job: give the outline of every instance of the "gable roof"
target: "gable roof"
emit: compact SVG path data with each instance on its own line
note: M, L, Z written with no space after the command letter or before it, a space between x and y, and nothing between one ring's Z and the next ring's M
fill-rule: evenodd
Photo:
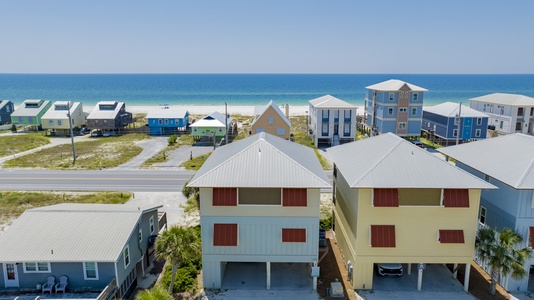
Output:
M430 188L493 189L492 185L432 155L425 150L418 147L392 133L388 133L373 137L329 148L326 150L332 157L338 170L343 176L351 188Z
M278 137L262 132L224 146L217 148L191 180L188 185L194 187L262 187L285 188L329 188L331 185L315 154L312 149Z
M207 116L193 123L190 127L220 127L224 128L226 127L225 120L225 116L222 114L216 111L213 112ZM228 127L230 125L233 119L229 116L226 122L227 122Z
M36 116L40 114L43 110L48 109L47 105L48 106L50 102L50 100L28 99L24 101L22 105L19 105L11 115L12 117L25 116ZM39 105L39 106L30 107L26 107L26 104Z
M516 133L469 143L436 149L440 152L455 159L516 189L534 189L534 157L533 153L534 145L534 136Z
M120 111L124 106L125 109L125 103L123 102L109 101L99 101L94 107L91 112L88 116L87 118L88 120L93 119L109 119L113 120L118 115ZM100 109L101 104L103 106L114 106L114 109Z
M399 80L395 79L391 79L386 81L366 87L368 89L382 91L398 91L405 85L412 91L419 92L423 92L428 91L428 90L418 86Z
M320 108L338 108L355 109L358 107L354 105L339 99L331 95L326 95L308 101L313 107Z
M289 120L276 104L271 100L259 115L259 116L255 118L253 122L251 123L251 127L255 124L258 119L266 112L268 111L269 107L272 107L274 110L287 125L291 128L291 125Z
M63 109L56 109L56 105L62 105L67 106L69 105L69 101L56 101L50 108L42 117L43 120L52 119L68 119L68 114L67 114L70 110L71 115L75 112L78 107L82 105L81 102L70 102L70 106L69 110Z
M472 101L477 101L490 103L507 105L516 106L534 106L534 98L522 95L516 94L498 93L495 93L477 97L469 99Z
M115 262L121 254L122 250L133 232L137 232L136 225L143 213L157 209L162 206L157 206L142 208L133 205L115 204L71 204L67 203L26 210L0 237L0 262L34 262L38 261L57 262L78 262L85 261L108 262Z
M423 111L432 113L443 116L450 117L455 117L458 113L459 107L459 103L449 102L445 102L440 104L432 106L427 106L423 107ZM481 112L464 105L462 105L461 112L461 118L470 117L484 117L488 118L488 116Z
M9 104L12 103L10 100L0 100L0 110Z
M167 119L184 118L190 113L186 110L180 110L164 109L161 109L157 110L153 110L149 112L146 116L147 119L165 118Z

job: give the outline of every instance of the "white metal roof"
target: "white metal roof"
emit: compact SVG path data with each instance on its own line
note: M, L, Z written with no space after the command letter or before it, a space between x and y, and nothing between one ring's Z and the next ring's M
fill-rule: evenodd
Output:
M334 161L338 170L348 183L351 188L454 188L493 189L492 185L432 155L425 150L418 147L392 133L381 134L381 135L333 147L326 149Z
M217 148L191 180L188 186L197 187L249 187L304 188L327 188L331 186L329 181L316 156L312 149L290 141L262 132L224 146Z
M9 100L0 100L0 110L5 106L9 104L10 103L12 102Z
M469 143L441 148L438 151L459 161L512 187L516 189L534 189L534 136L516 133Z
M269 107L273 107L273 108L275 111L286 124L290 127L291 127L290 121L289 120L281 110L279 106L278 106L271 100L263 109L254 120L251 124L252 127L260 117L267 111Z
M428 90L418 86L399 80L395 79L391 79L386 81L366 87L368 89L382 91L399 91L406 84L411 91L419 92L423 92L428 91Z
M69 110L66 110L62 109L56 110L56 105L63 105L68 106L68 101L56 101L44 115L42 116L42 120L55 119L69 119L67 114L70 110L71 115L75 112L78 107L78 106L82 105L81 102L70 102L71 105Z
M123 105L125 109L125 103L123 102L109 101L101 101L96 104L87 118L88 120L93 119L109 119L113 120L118 115ZM116 102L116 106L113 110L109 109L100 109L100 105L114 105Z
M163 118L170 119L181 118L185 118L186 114L188 114L188 110L180 110L164 109L160 109L158 110L153 110L149 112L146 116L147 119L154 119Z
M190 126L192 127L220 127L225 128L225 116L219 112L215 111L216 112L213 112L209 115L195 122ZM226 122L229 127L233 119L232 118L228 116L227 120Z
M487 95L473 98L469 99L472 101L477 101L490 103L506 105L515 106L530 106L530 107L534 106L534 98L522 95L517 94L497 93Z
M432 106L427 106L423 107L423 111L432 113L443 116L450 117L454 117L458 114L459 108L459 103L449 102L445 102L440 104ZM481 112L464 105L462 105L461 112L461 117L484 117L488 118L488 116Z
M42 111L43 111L50 101L51 100L41 100L29 99L24 101L22 105L19 105L11 115L16 117L21 116L36 116ZM42 101L41 105L37 107L26 107L25 103L26 104L37 104L41 101Z
M82 261L113 262L117 260L132 233L137 231L135 226L143 213L162 207L158 206L144 208L131 205L111 204L60 204L27 210L0 236L0 262L35 262L39 261L54 262L78 262Z
M319 108L323 108L327 109L330 108L351 109L355 109L358 107L354 105L339 99L331 95L326 95L307 101L314 107Z

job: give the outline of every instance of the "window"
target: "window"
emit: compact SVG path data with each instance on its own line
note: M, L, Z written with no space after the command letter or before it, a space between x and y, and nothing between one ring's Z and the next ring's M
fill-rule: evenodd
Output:
M393 108L391 107L388 108L388 113L389 115L393 115Z
M99 279L98 272L98 267L96 262L85 262L83 263L84 275L84 279L87 280L97 280Z
M482 118L477 118L477 120L476 124L478 125L482 125Z
M50 273L51 271L49 262L28 262L24 263L24 273Z
M503 114L504 114L504 106L500 106L500 113Z
M222 128L218 128L218 131L221 132L222 132Z
M438 239L439 243L465 243L464 238L464 234L463 230L439 230Z
M123 250L124 264L125 268L128 267L129 263L130 263L129 252L129 246L125 246L127 247Z
M322 110L322 118L324 119L328 119L329 117L329 111L327 110Z
M454 120L454 125L458 125L459 119L457 115Z
M57 120L58 126L62 126L62 120Z
M193 132L197 132L197 128L195 126L193 129Z
M169 124L169 120L167 119L165 119L164 122L165 125L168 125Z
M300 206L304 207L307 206L307 189L303 188L284 188L283 191L283 206Z
M485 207L481 206L480 210L479 223L482 225L486 225L486 217L487 211Z
M351 132L351 124L344 124L344 136L350 136Z
M236 206L237 204L237 188L213 188L212 205L215 206Z
M458 132L458 129L454 129L453 132L453 137L456 137Z
M139 229L138 233L139 241L140 242L142 242L142 229Z
M417 188L403 188L398 190L398 206L442 206L442 190L437 188L427 188L423 189Z
M286 228L282 229L282 242L301 242L305 243L306 241L306 229L284 229Z
M406 122L399 122L398 125L398 129L406 129Z
M151 216L149 220L150 233L153 234L154 232L155 227L154 226L154 216Z
M238 246L238 224L214 224L214 235L213 246Z
M392 101L394 100L394 93L389 93L389 100Z
M400 107L399 110L399 112L407 112L407 108L405 107Z
M418 93L413 93L413 101L417 101L418 99Z
M373 190L373 206L378 207L397 207L399 206L398 195L398 189L388 188L376 188L374 189Z
M278 135L282 135L286 134L286 129L284 128L277 128L277 133Z
M238 188L238 199L239 205L282 205L282 192L280 188Z
M371 225L370 243L371 247L396 247L395 229L395 225Z
M417 109L418 108L415 107L411 108L411 113L412 115L416 115L417 113Z
M484 180L487 182L491 181L490 180L490 176L486 174L484 177Z
M327 124L322 124L322 134L323 136L327 136L329 133L329 125Z
M274 117L270 116L268 118L268 123L273 123L273 118Z
M265 129L263 128L257 128L256 131L256 133L260 133L265 131Z
M503 129L503 121L500 121L500 125L499 128L502 129Z
M175 119L174 122L175 125L179 125L180 123L180 119Z
M48 125L52 126L54 123L54 121L52 120L48 120Z
M158 124L161 125L163 124L163 120L162 119L158 119Z
M28 122L31 123L33 122L33 117L28 117ZM59 124L58 123L58 125L59 125Z
M469 207L469 197L468 190L466 189L444 189L443 192L443 203L445 207Z
M351 110L344 110L344 117L347 121L348 118L350 121L351 117Z
M481 129L476 129L475 133L475 137L480 137L481 135Z

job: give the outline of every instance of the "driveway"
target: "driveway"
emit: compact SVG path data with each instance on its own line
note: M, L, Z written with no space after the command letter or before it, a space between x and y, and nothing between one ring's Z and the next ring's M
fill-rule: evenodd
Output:
M194 157L209 153L213 151L213 146L206 147L202 146L181 146L181 147L170 152L165 154L168 156L166 161L161 163L153 164L151 168L177 168L180 170L186 170L182 167L179 167L182 162L190 159L191 155Z
M152 137L147 139L136 142L135 144L143 149L141 153L127 162L113 169L136 169L140 167L144 162L158 153L166 147L168 143L168 138L164 137Z

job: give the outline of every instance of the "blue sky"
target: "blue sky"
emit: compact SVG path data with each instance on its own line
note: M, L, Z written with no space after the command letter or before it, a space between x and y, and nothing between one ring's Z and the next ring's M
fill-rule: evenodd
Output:
M399 74L418 73L534 73L534 1L468 0L435 1L431 0L373 1L341 0L337 1L263 0L188 1L170 0L149 1L123 0L102 1L6 0L0 2L0 73L395 73Z

